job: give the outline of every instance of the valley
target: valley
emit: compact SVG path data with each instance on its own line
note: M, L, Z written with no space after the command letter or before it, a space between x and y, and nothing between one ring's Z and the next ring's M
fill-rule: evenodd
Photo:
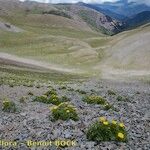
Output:
M62 3L54 4L31 1L22 2L18 0L0 0L0 149L8 150L12 149L23 150L30 150L34 149L45 150L53 149L78 150L148 150L150 146L149 143L149 134L150 82L150 45L149 41L150 37L149 6L140 3L134 6L134 2L127 3L127 0L122 0L113 3L109 2L102 4L88 4L80 2L76 3ZM36 143L61 140L75 141L76 144L72 146L62 145L58 147L54 144L47 146L37 146L29 147L26 142L30 140ZM9 146L3 146L1 141L12 142L18 143L17 147ZM136 14L131 11L132 6L135 10ZM134 13L129 17L130 12ZM126 14L126 10L130 10Z

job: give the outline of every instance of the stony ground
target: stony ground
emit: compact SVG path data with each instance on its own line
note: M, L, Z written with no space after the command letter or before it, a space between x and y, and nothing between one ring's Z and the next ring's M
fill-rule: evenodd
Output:
M59 88L63 86L52 83L51 86L56 89L59 95L65 95L71 99L71 103L76 106L77 110L80 120L76 122L71 120L69 121L61 121L61 120L54 122L50 121L51 116L51 112L49 107L54 105L49 104L45 104L37 102L33 102L32 97L29 92L35 95L41 95L45 93L49 89L47 86L38 88L34 87L29 87L19 86L11 87L7 85L1 85L0 88L0 140L17 141L19 144L18 148L11 148L9 149L27 150L31 149L46 150L50 150L61 149L54 146L48 147L41 147L31 148L27 147L25 143L27 140L38 141L46 141L62 139L76 140L76 145L65 149L72 150L138 150L149 150L150 148L150 105L150 85L142 83L133 83L117 82L107 81L91 80L83 83L69 83L64 86L68 87L65 89ZM86 131L89 125L99 118L101 116L106 116L109 120L115 119L124 122L128 133L128 143L106 142L97 143L95 142L91 142L86 139ZM91 93L105 97L111 104L113 104L117 111L111 110L105 111L101 106L97 105L89 105L82 101L82 99L85 95L75 91L79 89L85 91L87 96ZM5 97L10 99L15 102L18 108L18 112L14 113L7 113L2 111L2 102ZM129 99L126 101L117 101L116 99L118 95L125 96ZM28 96L24 103L20 102L20 98L23 96ZM115 91L116 95L109 95L107 90L111 90ZM5 148L0 147L0 149L8 149L10 148Z

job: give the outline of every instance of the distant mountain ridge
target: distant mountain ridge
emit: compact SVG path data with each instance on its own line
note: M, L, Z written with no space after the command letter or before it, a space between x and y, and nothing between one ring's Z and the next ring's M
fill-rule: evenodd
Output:
M121 1L113 2L107 2L100 4L91 3L87 5L87 4L82 3L82 5L86 5L86 6L94 9L98 11L103 12L107 15L116 19L126 19L128 17L135 15L144 11L150 11L150 6L149 6L145 4L141 4L134 2L129 2L126 0L119 0Z
M144 11L138 14L133 16L126 20L126 23L130 28L133 27L131 28L136 27L150 22L150 11Z
M95 3L88 4L81 2L78 3L78 5L84 6L95 10L101 13L103 13L107 16L109 16L114 19L121 21L123 25L122 31L125 30L132 28L138 27L139 26L150 22L150 6L148 6L144 4L140 4L133 2L128 3L128 0L119 0L121 1L113 2L106 2L102 4L93 4Z
M118 14L109 10L110 9L106 9L102 7L99 7L99 5L92 4L82 3L84 2L79 2L78 5L85 6L100 12L105 14L106 15L107 15L113 18L114 19L123 20L128 17L126 17L126 16Z

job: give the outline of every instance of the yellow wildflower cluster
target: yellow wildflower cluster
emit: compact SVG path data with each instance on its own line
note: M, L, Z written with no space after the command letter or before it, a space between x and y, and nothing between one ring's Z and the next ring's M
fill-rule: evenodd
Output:
M50 110L52 111L58 109L58 106L54 106L50 107Z
M69 113L71 111L68 110L65 112Z
M53 118L56 120L60 119L63 120L67 120L71 119L76 121L77 120L79 119L77 114L76 111L76 110L73 105L68 104L70 103L64 102L62 104L61 102L58 106L52 107L50 108L52 112Z
M108 120L104 117L100 117L99 120L102 124L106 126L111 125L109 126L114 125L112 126L116 127L119 126L117 127L125 128L125 125L122 123L118 123L117 121L113 120L111 122L107 121ZM125 136L122 132L118 132L117 137L122 140L123 138L124 140Z
M99 118L100 122L102 122L106 121L106 118L105 117L101 117Z
M112 120L112 124L115 125L118 123L116 122L118 121Z
M6 100L3 101L2 106L2 110L6 112L16 112L16 106L14 102L12 101L10 101L6 99Z
M124 134L120 132L119 131L118 136L120 139L124 139Z
M100 141L98 142L105 141L114 141L123 142L127 142L127 133L125 129L125 125L122 123L117 122L116 120L111 120L113 121L108 120L104 117L99 117L98 121L97 121L90 126L89 127L88 131L87 132L87 136L88 140L95 141Z
M4 103L2 104L9 104L10 101L6 100L2 102Z
M104 121L103 123L104 125L108 125L109 124L108 121Z
M100 122L101 122L106 125L107 123L105 122L108 122L106 118L105 117L101 117L99 118ZM122 123L119 123L119 125L122 129L123 128L126 126ZM113 120L112 121L111 123L114 125L117 125L117 121Z
M126 126L122 123L121 123L118 125L122 128L124 128Z

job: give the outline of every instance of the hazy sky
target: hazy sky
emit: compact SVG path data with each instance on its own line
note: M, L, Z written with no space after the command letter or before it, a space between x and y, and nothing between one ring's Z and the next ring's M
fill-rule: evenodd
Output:
M75 3L80 1L81 3L81 1L87 3L92 3L90 2L96 3L111 2L115 2L120 0L31 0L34 1L42 2L46 2L49 3L47 2L56 3L66 3L64 2L71 3ZM128 2L132 2L143 3L150 5L150 0L128 0ZM25 0L20 0L23 1Z
M90 3L92 2L95 3L93 2L98 3L102 3L107 1L110 2L114 2L119 0L30 0L32 1L45 2L59 3L75 3L80 1L81 3L81 1L86 3ZM22 0L20 1L24 1L26 0Z

